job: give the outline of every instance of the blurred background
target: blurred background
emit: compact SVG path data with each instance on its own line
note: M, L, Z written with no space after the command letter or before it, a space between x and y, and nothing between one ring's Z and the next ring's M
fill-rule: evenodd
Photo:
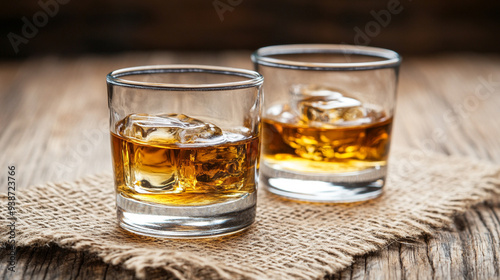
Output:
M3 1L0 13L0 28L2 32L1 59L16 59L48 54L75 55L86 53L112 53L130 51L171 50L194 51L208 51L232 49L252 50L267 45L294 43L342 43L377 46L393 49L403 54L428 54L452 51L465 52L500 52L500 1L496 0L359 0L355 1L339 0L335 1L319 0L314 1L286 0L267 1L261 0L217 0L203 1L157 0L143 1L121 0L90 0L86 1L66 0L33 0L29 1Z

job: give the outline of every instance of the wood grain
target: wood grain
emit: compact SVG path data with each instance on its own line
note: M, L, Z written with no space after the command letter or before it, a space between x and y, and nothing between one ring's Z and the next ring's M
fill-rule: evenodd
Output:
M0 146L2 150L0 154L0 182L6 182L7 165L16 165L17 171L18 193L32 185L51 181L72 180L85 175L111 170L109 139L107 125L107 106L105 75L112 70L128 66L151 64L186 63L209 64L251 68L247 52L193 53L128 53L112 56L88 56L73 58L45 57L16 62L0 63ZM424 154L429 151L464 156L500 164L500 131L497 124L500 104L500 57L492 55L458 54L405 59L401 73L393 146L409 146ZM375 253L358 257L351 267L335 275L327 275L326 279L488 279L500 278L500 199L480 205L457 217L451 228L438 230L434 235L392 244ZM6 249L0 249L0 279L135 279L133 272L103 262L95 255L64 249L52 245L47 247L18 249L16 272L12 273L7 270L8 253ZM148 271L148 279L167 279L172 277L161 271ZM6 184L1 183L0 191L6 192Z

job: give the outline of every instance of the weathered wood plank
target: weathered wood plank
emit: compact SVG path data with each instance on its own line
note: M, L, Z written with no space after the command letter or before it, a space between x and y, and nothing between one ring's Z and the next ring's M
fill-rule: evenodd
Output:
M413 242L396 243L380 251L369 255L356 258L356 263L351 267L331 277L330 279L495 279L500 277L499 269L500 263L496 252L500 246L497 232L490 230L500 228L500 221L496 219L500 208L500 204L485 203L462 215L456 217L454 226L447 230L441 230L432 236L425 236ZM390 256L395 256L398 263ZM486 223L490 229L485 228ZM488 222L483 223L481 219Z
M72 180L78 177L111 169L108 132L105 75L113 69L144 64L193 63L252 68L247 52L225 52L215 54L191 53L131 53L106 57L92 56L70 59L51 57L33 59L22 62L0 63L0 146L4 150L0 154L0 168L15 164L18 171L17 178L20 192L31 185L49 181ZM394 134L394 146L410 146L423 153L429 151L458 155L500 163L500 131L495 129L500 101L500 56L464 55L442 56L405 60L401 73L401 80ZM488 279L500 277L500 201L481 205L456 218L454 225L433 235L394 244L375 253L359 257L351 267L326 279ZM37 248L18 248L16 273L7 272L8 251L0 248L0 279L134 279L134 273L102 262L97 256L53 246ZM149 271L147 279L164 279L170 277L161 271ZM0 181L6 182L5 172L0 171ZM5 185L0 183L0 191L5 191Z

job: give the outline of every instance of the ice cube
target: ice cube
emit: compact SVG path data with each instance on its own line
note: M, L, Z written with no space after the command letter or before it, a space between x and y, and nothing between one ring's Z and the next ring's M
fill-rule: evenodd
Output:
M302 99L306 97L314 96L319 97L317 96L322 96L332 98L337 98L342 97L342 93L337 89L331 87L319 85L312 84L310 85L292 85L291 90L290 90L292 94L294 97L298 97L298 99Z
M211 144L217 144L225 141L223 133L221 129L213 124L202 121L198 119L192 118L183 114L163 114L157 115L137 114L133 114L126 117L122 122L123 126L119 127L120 133L125 136L150 143L173 144L192 144L196 143Z
M359 100L346 96L337 90L329 87L316 85L310 85L306 86L294 86L291 91L292 97L292 106L300 117L302 123L313 126L334 125L338 126L359 125L371 122L368 111Z
M265 118L269 118L282 123L287 123L294 124L299 122L300 120L297 114L292 110L288 104L281 105L279 104L280 105L271 106L266 112Z
M246 150L242 145L222 145L220 146L210 147L202 149L182 150L181 153L180 169L178 175L179 183L185 191L194 192L219 192L227 190L237 190L244 186L243 182L247 179L244 173L248 171L245 163L247 159Z

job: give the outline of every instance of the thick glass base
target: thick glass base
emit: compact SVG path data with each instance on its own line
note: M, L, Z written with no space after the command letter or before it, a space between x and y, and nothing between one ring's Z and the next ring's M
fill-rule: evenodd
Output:
M138 234L156 237L177 238L202 238L222 236L240 231L251 225L255 219L256 207L256 192L252 192L238 199L223 203L203 206L169 206L142 202L125 197L119 194L117 196L117 213L119 225L123 228L131 232Z
M377 197L381 195L385 183L386 171L386 166L354 172L339 174L314 174L306 173L302 174L286 171L273 169L263 164L261 167L261 177L267 188L272 193L286 197L299 200L317 202L345 203L369 200Z

